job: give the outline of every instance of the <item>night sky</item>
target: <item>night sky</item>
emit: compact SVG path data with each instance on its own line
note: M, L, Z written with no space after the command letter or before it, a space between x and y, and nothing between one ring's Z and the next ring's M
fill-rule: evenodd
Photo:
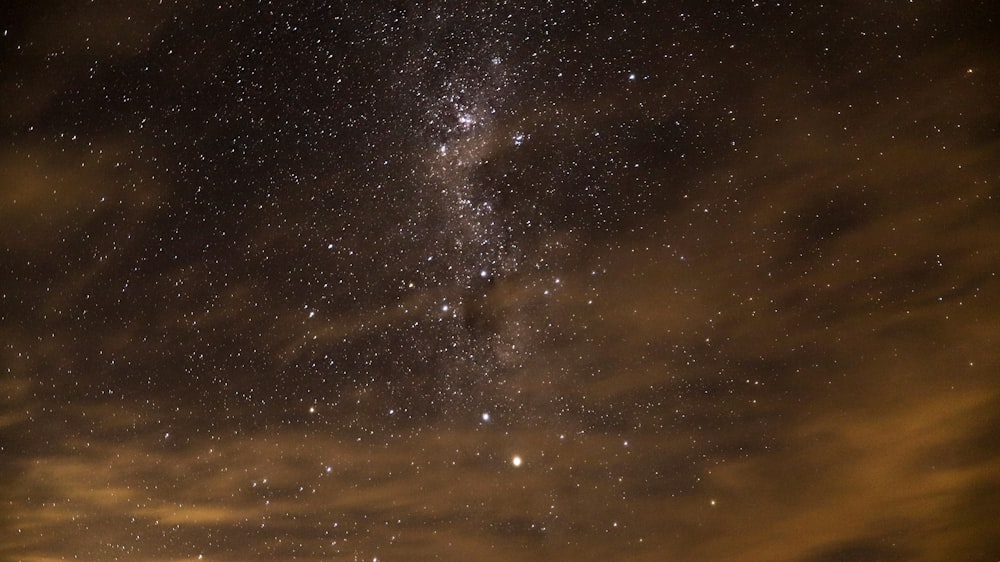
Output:
M991 0L779 1L205 2L47 1L8 5L0 31L0 561L567 560L834 562L1000 560L1000 42L1000 12Z

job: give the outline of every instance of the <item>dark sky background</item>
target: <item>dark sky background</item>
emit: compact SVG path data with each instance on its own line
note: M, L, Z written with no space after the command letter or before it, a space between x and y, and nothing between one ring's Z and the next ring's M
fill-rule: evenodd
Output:
M18 3L0 25L0 561L566 560L838 562L1000 560L1000 53L997 10L991 1L591 1L202 3L109 1Z

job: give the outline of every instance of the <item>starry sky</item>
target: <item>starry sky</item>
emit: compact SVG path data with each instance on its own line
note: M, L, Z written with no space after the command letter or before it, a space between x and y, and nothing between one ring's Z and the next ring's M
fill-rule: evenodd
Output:
M0 25L0 561L565 560L833 562L999 560L1000 550L1000 87L998 11L988 0L584 1L159 2L48 0L15 5Z

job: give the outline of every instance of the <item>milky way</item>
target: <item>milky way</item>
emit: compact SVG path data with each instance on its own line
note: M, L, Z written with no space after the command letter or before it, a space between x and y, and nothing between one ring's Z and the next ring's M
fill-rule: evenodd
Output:
M998 559L1000 363L1000 207L1000 89L996 9L987 2L424 2L50 2L15 8L0 26L0 294L0 560L493 560L994 561Z

